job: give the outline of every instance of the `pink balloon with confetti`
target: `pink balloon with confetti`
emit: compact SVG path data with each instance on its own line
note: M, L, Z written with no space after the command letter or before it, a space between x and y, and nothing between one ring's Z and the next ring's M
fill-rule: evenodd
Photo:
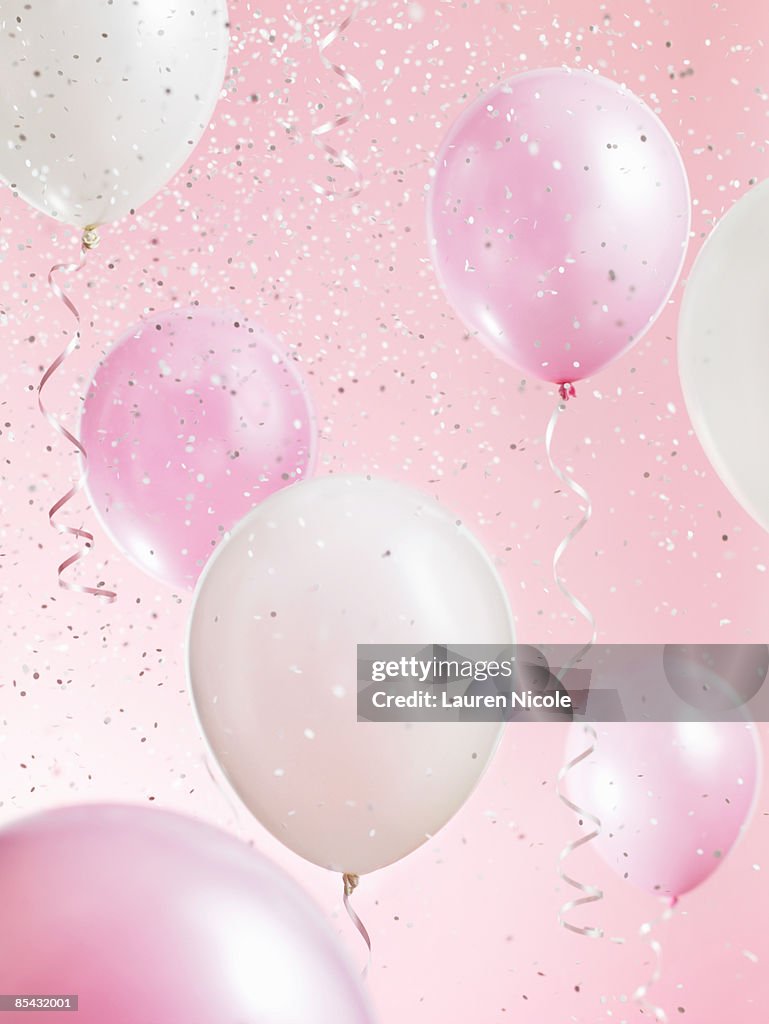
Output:
M288 351L282 349L262 325L233 313L194 308L164 312L140 323L111 350L94 375L85 400L80 434L88 457L88 490L102 523L117 545L143 570L176 587L192 587L219 539L264 498L311 473L315 449L315 428L306 390Z
M600 819L600 830L592 845L602 858L622 877L650 893L674 901L708 879L730 851L746 827L755 806L762 768L760 743L755 725L749 722L708 722L704 721L650 722L605 723L597 727L595 744L585 738L584 726L576 723L571 728L566 755L569 762L593 744L593 753L573 768L568 777L568 796L579 806Z
M15 821L0 830L0 898L5 918L0 940L0 1009L11 1011L5 1019L37 1024L66 1020L87 1024L369 1024L374 1020L355 968L349 964L330 927L305 893L285 874L247 844L196 819L141 805L92 804L57 808Z
M516 76L480 98L454 124L440 149L429 207L429 232L435 265L450 302L462 318L496 354L536 377L560 384L567 398L575 382L599 371L639 339L662 310L680 274L689 235L690 203L686 173L675 143L653 111L623 86L589 72L560 69L537 70Z

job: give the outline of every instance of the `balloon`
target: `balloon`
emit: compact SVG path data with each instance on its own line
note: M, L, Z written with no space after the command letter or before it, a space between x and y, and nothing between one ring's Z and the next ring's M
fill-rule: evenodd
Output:
M691 708L716 715L729 713L742 708L744 716L749 713L743 706L753 699L761 689L769 672L769 647L765 644L721 644L666 644L663 651L664 673L671 687Z
M325 477L279 492L249 515L218 550L201 578L192 614L188 640L188 669L194 703L211 750L245 805L268 830L296 853L330 870L359 875L383 867L407 855L440 829L463 804L485 769L501 735L502 723L420 722L360 723L356 721L356 644L489 643L503 646L513 642L513 628L504 589L491 563L470 532L436 502L405 486L358 477Z
M680 273L689 234L690 204L686 174L676 146L658 117L626 88L589 72L546 68L515 76L476 101L451 128L440 151L429 205L429 235L438 276L454 309L495 353L527 373L554 383L570 384L603 369L641 337L664 306Z
M0 155L0 178L36 209L82 229L118 219L150 199L187 161L206 128L223 83L229 40L226 0L198 4L189 0L4 0L0 17L0 129L4 142Z
M87 393L81 421L81 439L89 456L88 491L107 532L136 564L159 579L180 587L192 587L219 538L266 496L310 473L314 459L315 433L308 399L295 367L261 325L231 312L192 309L164 312L134 328L112 349L96 372Z
M698 437L715 470L734 497L755 520L769 531L769 482L765 445L769 430L769 412L765 384L769 370L769 297L766 286L769 263L766 241L769 224L769 180L741 197L717 226L699 254L686 285L678 329L678 356L680 376L687 409Z
M243 843L211 827L171 813L136 806L90 805L53 810L27 818L0 830L0 894L5 924L0 933L0 991L7 994L77 995L79 1024L158 1022L165 1024L296 1024L363 1024L372 1020L358 982L321 915L288 877ZM18 1015L31 1024L47 1024L57 1013L31 1010Z
M593 755L572 768L567 777L569 799L601 820L601 832L590 844L618 874L651 893L675 900L700 884L712 874L740 836L755 803L760 772L760 748L754 725L746 723L677 722L673 723L620 723L595 725L598 735ZM566 758L571 761L589 746L582 724L571 725Z

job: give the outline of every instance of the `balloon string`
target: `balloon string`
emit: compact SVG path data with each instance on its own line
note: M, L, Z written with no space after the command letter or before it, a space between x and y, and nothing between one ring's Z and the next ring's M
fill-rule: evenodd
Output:
M605 893L599 887L579 881L568 874L563 867L564 862L579 848L591 842L600 835L602 825L598 817L570 800L562 791L562 783L569 772L581 762L592 755L596 748L597 733L592 725L585 724L583 728L592 741L587 748L561 768L558 774L556 791L561 801L572 811L579 816L581 825L586 819L594 825L594 830L578 839L566 843L559 855L559 875L562 881L581 892L583 896L565 901L559 910L558 919L560 925L566 929L580 935L591 938L602 938L604 934L603 928L592 926L577 926L566 919L572 911L581 906L599 902Z
M345 873L343 876L343 902L348 915L363 939L368 949L368 957L366 965L361 973L361 977L366 978L371 964L372 956L372 945L369 933L352 905L350 898L357 887L359 883L359 876L351 873Z
M84 545L58 565L57 571L59 587L67 590L105 598L111 604L116 598L116 593L99 586L85 586L64 579L64 573L87 555L94 547L94 535L89 531L58 522L56 516L66 504L80 492L85 482L87 462L87 452L80 440L59 421L46 407L43 400L43 392L48 382L69 356L79 347L81 318L77 308L58 283L55 276L59 271L74 275L84 268L88 252L99 244L97 228L89 227L84 230L81 242L81 257L78 263L53 265L48 274L48 284L55 298L61 301L76 321L75 331L64 349L44 372L38 386L38 402L39 410L53 429L75 447L82 460L78 477L67 492L52 505L48 512L49 523L59 534L73 537Z
M316 183L312 184L313 190L331 200L339 198L353 198L361 193L362 187L362 175L356 163L348 153L330 144L325 137L347 125L354 126L362 115L364 103L364 91L360 80L343 66L334 62L324 52L345 33L365 4L366 0L359 0L341 23L329 32L318 44L319 55L324 67L344 81L349 92L357 96L357 101L354 105L353 110L347 113L334 115L331 119L313 128L311 133L314 142L324 153L329 163L343 167L351 172L355 178L355 184L341 191Z
M551 470L559 480L584 502L584 511L581 518L562 540L554 552L552 564L553 577L562 594L591 627L591 635L589 640L569 661L561 670L558 680L562 682L566 672L590 650L597 638L596 622L592 613L582 601L575 596L565 583L559 571L559 564L572 542L582 531L588 523L592 515L592 502L586 489L578 483L565 471L555 463L552 454L552 444L555 428L560 415L567 409L564 401L556 405L548 424L545 437L546 453ZM572 390L574 396L573 385L568 385Z
M593 725L585 724L584 731L591 741L587 748L561 768L557 777L556 792L561 801L580 818L580 825L586 820L595 826L590 833L567 843L561 851L559 858L559 875L562 881L584 895L565 902L559 910L558 919L562 927L577 934L592 938L603 938L603 929L595 926L576 926L566 919L575 908L601 901L604 894L599 887L575 879L565 871L563 865L573 852L597 838L601 832L602 825L598 817L569 799L562 790L562 784L568 773L595 751L598 735ZM567 673L593 646L597 637L595 618L585 604L574 595L565 583L559 571L559 563L572 542L586 526L592 516L592 504L587 491L555 463L552 454L552 442L558 418L566 409L565 402L576 394L573 384L562 384L558 391L563 401L555 407L548 424L545 437L547 458L551 469L558 479L584 502L584 512L577 524L567 533L554 552L552 567L554 579L560 591L579 614L583 616L591 627L591 636L587 643L574 654L558 672L558 681L562 683Z
M674 898L661 914L656 918L641 925L639 931L639 935L647 940L654 959L654 963L651 974L645 982L638 986L633 994L633 998L639 1005L642 1010L650 1012L655 1020L667 1023L669 1018L663 1008L648 999L649 991L660 981L662 974L662 943L652 935L653 929L660 923L668 921L672 916L677 900Z

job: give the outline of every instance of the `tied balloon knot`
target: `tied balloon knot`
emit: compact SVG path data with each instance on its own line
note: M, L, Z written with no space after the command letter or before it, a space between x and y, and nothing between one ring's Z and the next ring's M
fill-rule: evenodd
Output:
M368 951L368 959L366 965L362 971L361 976L365 979L371 963L372 945L369 934L363 923L350 902L350 898L358 886L360 880L359 875L352 873L343 873L343 897L344 905L348 915L366 944Z
M358 874L346 873L343 876L344 892L347 897L351 896L359 884L360 879Z
M89 225L84 229L81 241L81 249L85 253L98 247L101 241L97 225Z
M562 401L566 402L571 398L576 398L576 389L573 383L569 382L564 382L559 385L558 393Z

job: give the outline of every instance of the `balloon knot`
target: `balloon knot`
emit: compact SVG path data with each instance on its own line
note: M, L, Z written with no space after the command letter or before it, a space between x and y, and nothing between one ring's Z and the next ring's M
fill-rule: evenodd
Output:
M82 249L85 251L89 251L99 246L100 238L97 226L93 225L89 225L84 230L82 237Z
M576 398L576 390L574 384L569 382L559 384L559 397L565 402L572 398Z
M349 898L357 887L359 883L359 877L357 874L349 873L343 873L344 892Z

